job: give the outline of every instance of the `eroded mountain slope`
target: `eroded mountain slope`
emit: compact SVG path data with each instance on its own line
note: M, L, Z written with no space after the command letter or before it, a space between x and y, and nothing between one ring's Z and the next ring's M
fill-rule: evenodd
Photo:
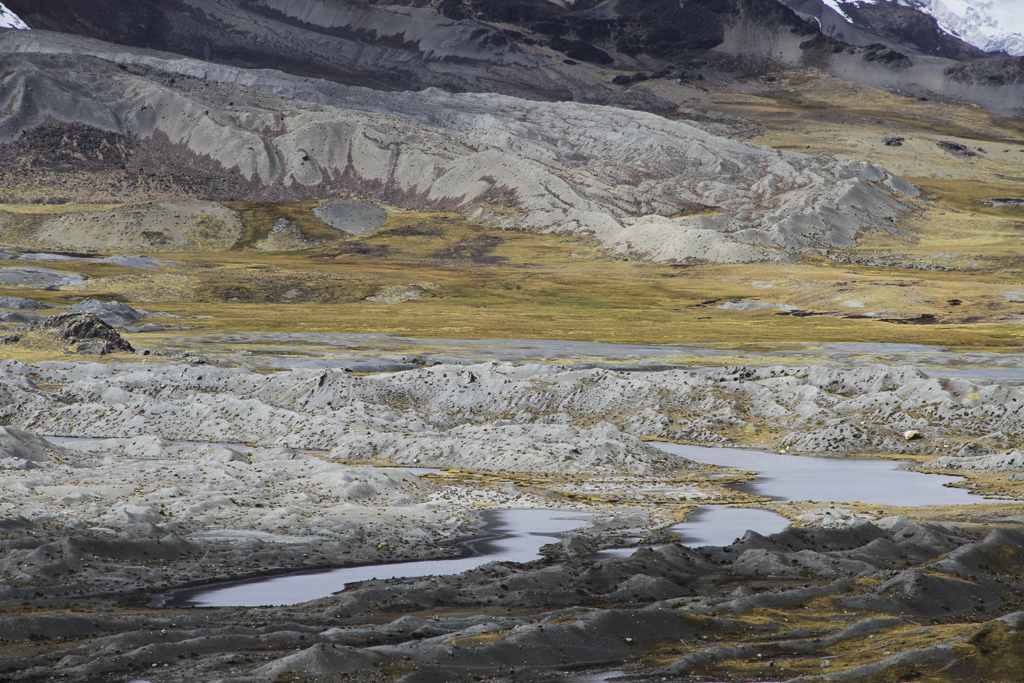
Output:
M687 124L636 111L566 102L548 103L490 94L451 94L433 90L411 93L389 93L301 78L278 72L243 70L173 56L125 50L93 41L36 31L0 36L0 46L9 53L0 95L6 114L0 122L0 142L9 146L44 126L84 126L120 140L124 171L166 177L186 189L196 174L209 180L190 187L208 199L288 199L351 192L409 208L442 208L471 212L499 227L590 234L617 250L638 253L658 261L785 261L800 253L853 245L858 234L870 229L893 230L895 221L912 208L914 188L875 166L756 147L714 136ZM92 178L75 190L80 202L101 199ZM49 163L47 179L61 177L60 160ZM28 176L39 169L30 161L21 165ZM58 148L65 138L53 135Z

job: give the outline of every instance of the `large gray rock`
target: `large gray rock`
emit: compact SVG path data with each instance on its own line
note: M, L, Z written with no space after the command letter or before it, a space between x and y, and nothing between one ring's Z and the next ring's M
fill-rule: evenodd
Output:
M81 302L67 307L71 311L92 313L101 320L111 326L124 326L131 325L146 317L147 313L143 311L139 311L131 307L116 301L104 302L95 299L89 298Z
M330 199L311 210L314 216L339 231L353 235L361 235L379 228L387 217L387 211L374 203L334 199Z
M54 455L67 455L67 451L42 438L23 430L12 427L0 427L0 469L8 468L17 469L31 469L50 461Z

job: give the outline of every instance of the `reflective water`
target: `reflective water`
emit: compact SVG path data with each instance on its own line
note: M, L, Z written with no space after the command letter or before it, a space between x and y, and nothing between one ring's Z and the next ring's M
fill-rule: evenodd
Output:
M722 506L701 506L686 516L684 521L669 528L670 532L677 534L684 545L695 547L707 545L724 546L743 536L747 530L754 530L763 535L780 532L789 526L789 521L777 513L767 510L751 508L738 508Z
M473 556L458 558L361 566L316 572L299 573L209 587L176 591L158 596L153 603L158 605L237 606L286 605L312 600L343 590L348 583L367 580L457 574L493 561L527 562L540 557L539 548L558 539L552 535L582 526L593 513L538 509L487 510L480 514L484 521L483 531L490 535L472 543Z
M854 502L902 507L916 507L938 505L959 505L985 502L983 498L964 489L950 488L946 484L963 481L962 477L921 473L905 469L913 462L871 458L797 456L736 448L707 448L668 443L656 443L658 447L671 453L706 463L759 473L754 482L738 489L779 500L835 502L849 503Z
M539 547L555 540L554 534L581 527L593 513L533 509L529 510L491 510L482 512L484 537L470 544L474 555L460 558L374 565L295 574L175 592L157 597L154 604L213 606L246 606L295 604L343 590L346 584L358 581L460 573L492 561L526 562L540 557ZM737 469L759 472L757 478L742 489L778 500L802 500L828 502L854 502L907 507L977 503L985 499L961 489L947 488L944 484L962 480L958 477L926 474L905 470L910 462L863 458L824 458L788 455L744 449L700 447L658 442L659 448L697 461ZM768 510L709 505L700 506L681 523L670 528L687 546L727 545L750 529L765 535L783 530L789 523L784 517ZM631 555L633 547L600 552L594 559Z

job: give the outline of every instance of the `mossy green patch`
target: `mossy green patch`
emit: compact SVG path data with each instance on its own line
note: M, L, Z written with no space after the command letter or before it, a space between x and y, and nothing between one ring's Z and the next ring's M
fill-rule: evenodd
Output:
M341 239L343 235L313 215L312 210L320 202L312 201L297 201L293 202L224 202L225 206L237 212L245 230L242 236L234 246L234 250L253 249L260 242L266 239L273 229L282 221L297 227L303 239L309 242L320 243L329 242Z

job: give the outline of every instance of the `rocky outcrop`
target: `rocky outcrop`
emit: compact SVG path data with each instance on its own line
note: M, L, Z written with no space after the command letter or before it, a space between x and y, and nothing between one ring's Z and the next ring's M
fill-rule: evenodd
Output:
M70 312L50 316L40 321L23 326L22 330L28 332L41 332L70 343L77 344L80 353L99 355L116 352L125 352L134 353L134 348L116 330L93 313L83 312Z
M458 575L362 582L332 596L299 606L137 613L86 616L60 611L0 618L0 638L8 642L47 641L60 658L56 665L47 658L13 658L4 663L24 679L57 672L73 679L159 668L165 680L184 681L197 670L229 670L236 680L264 681L309 677L413 683L473 677L532 681L586 668L601 671L626 669L653 679L693 675L721 679L738 668L777 672L772 678L791 680L898 680L909 671L972 671L983 680L1002 680L1000 659L1009 658L1011 671L1024 624L1020 610L1021 572L1012 559L1024 550L1024 535L1007 529L978 533L894 518L844 529L793 529L766 537L750 533L729 546L688 548L675 544L597 562L581 559L526 564L492 563ZM26 584L40 596L55 590L49 585L62 571L74 574L96 562L115 574L155 556L168 568L199 559L201 548L153 526L148 537L102 543L79 536L56 539L37 529L23 538L0 542L24 546L7 552L0 572L50 559L47 572ZM648 654L657 648L660 660L652 669Z
M123 327L134 324L146 317L147 313L136 309L116 301L105 302L89 298L79 303L68 306L69 310L82 313L91 313L108 325Z

